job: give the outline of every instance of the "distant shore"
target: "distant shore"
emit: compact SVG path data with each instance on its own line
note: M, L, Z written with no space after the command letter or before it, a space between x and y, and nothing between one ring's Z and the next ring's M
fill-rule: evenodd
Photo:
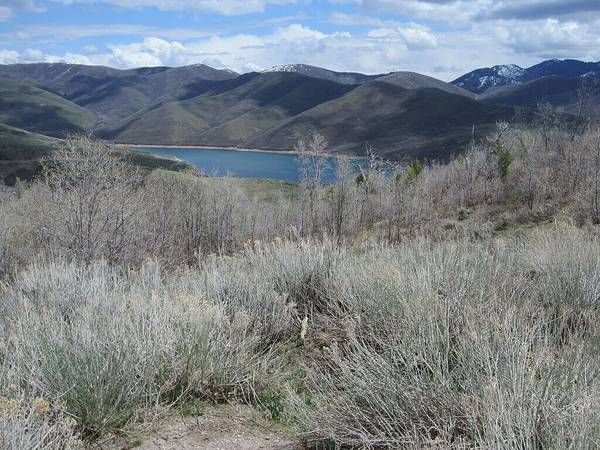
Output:
M292 150L277 150L257 149L234 147L213 146L195 145L168 145L146 144L130 144L116 143L116 147L134 148L161 148L172 149L170 148L189 149L208 150L212 149L233 151L248 152L270 153L281 154L298 154L299 152ZM335 156L332 154L328 153L324 153L324 156Z

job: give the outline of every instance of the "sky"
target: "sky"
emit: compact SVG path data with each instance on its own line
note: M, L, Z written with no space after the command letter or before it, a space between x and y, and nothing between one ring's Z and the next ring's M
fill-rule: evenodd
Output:
M177 66L201 63L238 72L261 71L280 64L304 63L341 71L354 71L372 74L403 70L415 71L448 81L476 68L511 63L527 67L546 59L571 58L592 61L600 61L600 0L98 0L0 0L0 63L59 62L104 65L120 68L155 66Z

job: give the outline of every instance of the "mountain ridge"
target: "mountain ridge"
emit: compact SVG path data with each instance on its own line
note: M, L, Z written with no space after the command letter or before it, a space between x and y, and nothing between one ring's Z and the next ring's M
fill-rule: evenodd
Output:
M67 110L80 111L72 121L87 117L86 127L64 124L65 129L91 129L100 137L117 143L249 147L279 150L291 149L300 133L322 132L331 144L331 150L345 153L362 154L367 144L377 147L391 159L402 159L406 157L443 158L463 150L472 137L473 128L484 131L492 128L496 121L509 119L514 109L487 102L479 102L474 94L460 87L418 73L401 71L375 75L366 75L353 72L338 72L307 65L278 66L266 71L238 74L201 65L175 67L145 67L123 70L99 66L36 63L0 66L0 80L8 85L18 79L57 101ZM22 110L25 120L11 124L30 131L40 131L33 122L31 108L25 104L13 104L15 112ZM48 117L51 123L56 117Z
M477 94L481 94L493 87L521 84L541 78L549 76L558 76L568 78L577 78L585 76L600 76L600 62L587 62L571 59L553 59L543 61L528 68L523 68L514 64L498 65L490 67L481 68L473 70L450 82L450 84L463 88Z

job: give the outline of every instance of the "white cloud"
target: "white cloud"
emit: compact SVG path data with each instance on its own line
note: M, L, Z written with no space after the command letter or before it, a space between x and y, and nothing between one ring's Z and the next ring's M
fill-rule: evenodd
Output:
M549 57L570 57L591 60L598 59L600 39L594 31L600 23L580 24L573 20L563 21L552 19L536 21L514 21L498 20L474 24L468 28L449 28L434 31L417 23L404 23L388 20L363 25L372 29L360 33L326 32L298 23L280 27L265 35L247 33L230 35L213 35L189 40L167 39L155 36L146 37L137 42L106 47L90 47L79 53L67 53L62 55L48 54L33 50L19 52L5 50L0 53L0 62L60 61L106 65L123 68L164 65L173 66L202 63L219 68L230 68L239 72L262 70L278 64L305 63L342 71L357 71L365 73L383 73L396 70L410 70L450 80L474 68L512 62L526 67Z
M68 52L62 56L47 54L38 49L27 49L22 52L20 52L13 50L0 50L0 64L10 64L23 63L44 62L53 63L60 62L64 62L76 64L92 64L91 59L84 55Z
M183 28L162 29L157 27L124 24L102 25L80 25L62 26L42 25L32 24L34 25L21 26L11 33L1 33L0 36L6 39L16 38L22 41L43 41L49 38L54 41L59 40L66 40L93 37L99 38L106 36L159 36L171 39L189 39L206 37L214 34L214 30Z
M18 63L19 61L20 54L16 51L12 50L0 50L0 64L11 64Z
M425 27L417 25L412 25L412 26L388 28L379 28L371 30L368 34L369 37L380 40L397 41L403 42L409 50L422 50L437 47L438 43L436 36Z
M0 6L0 21L5 21L12 17L14 14L13 10L5 6Z
M326 37L326 35L320 32L299 24L293 24L285 28L279 28L273 36L272 40L279 41L285 41L308 40L312 39L317 41Z
M5 21L14 17L16 12L21 11L38 12L42 12L46 10L45 9L36 5L34 0L0 0L0 21Z
M549 18L562 19L575 19L581 22L594 21L598 19L600 12L600 2L596 0L329 0L333 3L351 3L357 5L366 11L378 12L385 11L440 22L463 25L477 21L500 20L521 20L525 21L542 20Z
M161 10L210 12L230 16L264 12L268 5L272 5L291 4L303 2L305 0L101 0L103 4L106 3L124 8L134 8L153 7ZM81 3L95 3L100 0L62 0L64 4Z
M303 63L317 65L337 70L351 70L373 73L404 69L407 62L411 61L411 69L416 69L412 56L412 50L432 50L438 45L436 39L425 27L415 26L392 29L389 36L379 36L376 31L370 36L354 36L347 32L334 32L329 34L298 24L275 29L270 35L261 36L246 34L227 36L217 36L185 43L154 38L147 38L138 43L110 47L110 52L92 55L88 57L96 63L122 67L134 67L152 65L168 65L172 66L198 63L202 63L217 67L226 67L241 72L262 70L278 64L293 63Z
M494 0L337 0L336 3L356 3L365 10L374 12L387 11L424 19L452 23L464 23L468 21L480 11L491 6Z
M561 21L554 19L520 22L498 22L493 25L493 31L498 43L511 49L516 53L537 55L541 57L573 57L597 59L600 48L600 38L596 31L600 25L600 21L592 23L581 24L571 20Z
M120 67L137 67L148 66L171 65L178 65L186 60L181 60L181 56L185 53L185 48L183 44L177 41L168 41L154 37L147 37L140 43L112 46L111 48L112 52L108 55L99 55L95 58L105 58L108 64Z

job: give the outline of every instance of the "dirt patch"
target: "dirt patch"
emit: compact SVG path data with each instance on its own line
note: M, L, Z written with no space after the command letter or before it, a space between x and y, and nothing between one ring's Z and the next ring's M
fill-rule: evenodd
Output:
M120 438L96 447L99 450L128 450L132 449L149 450L252 450L256 449L273 450L300 450L304 448L301 441L282 430L262 419L255 411L250 408L239 406L209 407L201 417L185 417L181 415L174 415L154 426L153 430L133 435L125 439Z

